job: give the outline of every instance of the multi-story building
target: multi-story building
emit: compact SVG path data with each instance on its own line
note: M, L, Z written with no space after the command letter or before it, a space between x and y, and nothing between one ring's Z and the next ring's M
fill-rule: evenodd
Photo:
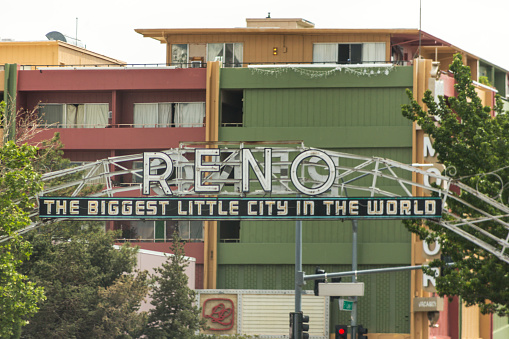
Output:
M33 142L49 139L58 131L64 147L64 155L77 165L92 162L100 159L178 147L181 141L205 141L206 68L185 70L166 67L155 69L144 68L140 69L124 67L125 63L61 41L45 41L41 42L0 42L0 61L5 64L0 79L6 102L12 101L17 111L34 110L42 119L44 130L33 137ZM194 286L203 287L203 222L188 222L118 221L105 224L109 229L122 229L121 242L129 241L146 250L168 252L169 246L166 241L177 227L180 231L181 236L190 242L185 246L186 254L197 259ZM127 188L140 183L140 178L132 175L118 175L113 178L114 185ZM123 195L140 194L135 189ZM133 167L141 166L140 162Z
M260 141L301 140L308 146L370 156L386 157L410 164L424 161L425 137L419 129L401 116L401 104L408 102L404 89L411 88L419 99L427 88L445 96L454 95L452 78L446 72L455 53L460 53L471 70L485 104L492 105L496 93L506 98L508 81L507 71L428 34L417 30L368 30L316 29L312 23L301 19L247 19L247 28L220 29L137 29L138 33L167 44L167 63L180 67L202 67L205 62L220 61L223 67L220 71L220 102L217 141ZM292 222L270 221L243 221L239 222L219 222L216 233L217 241L207 246L206 265L216 271L216 278L205 282L208 288L233 289L293 289L294 241L294 227ZM365 296L360 298L358 322L369 328L371 338L428 337L458 338L462 335L491 338L492 318L480 316L476 308L464 308L457 299L446 305L440 316L439 327L430 329L426 312L414 312L413 302L416 297L433 296L423 285L422 272L400 273L365 276L361 278L369 287ZM422 244L397 221L363 221L359 221L359 269L422 264L428 259L422 254ZM304 222L304 271L311 275L317 265L329 272L350 270L351 264L352 228L349 222ZM349 316L332 306L330 328L331 334L335 324L347 323ZM207 234L205 239L216 239ZM482 85L479 81L493 85Z
M0 43L0 64L16 64L23 65L23 69L45 66L51 67L62 66L71 66L82 67L87 65L96 67L100 65L105 66L124 65L125 62L106 56L102 55L78 46L59 40L35 41L5 41L3 39Z
M80 67L88 65L116 66L125 64L124 62L113 58L102 55L60 40L36 41L10 41L2 40L0 43L0 94L8 106L7 115L14 109L8 107L17 107L15 102L17 87L17 73L18 69L34 69L36 65L39 67L61 67L70 65Z
M205 141L205 129L204 125L206 93L206 69L127 69L122 67L115 69L43 69L18 71L18 107L36 107L47 128L33 138L34 142L49 139L55 132L59 132L64 149L65 156L78 165L110 157L115 157L151 151L158 151L178 147L181 141ZM202 222L170 221L131 221L108 222L108 228L122 230L121 241L128 241L147 250L168 251L168 242L175 228L179 229L183 238L190 241L185 248L186 254L197 259L197 286L202 287L203 257L203 247ZM138 176L123 174L112 178L115 186L128 188L141 182ZM128 190L124 195L140 195L139 190ZM140 161L129 166L143 168Z
M485 103L492 104L496 91L504 98L507 94L507 71L430 35L416 30L372 30L316 29L312 23L301 19L248 19L246 28L224 29L141 29L136 32L167 44L166 67L155 69L78 69L39 67L35 70L16 69L15 73L18 109L38 107L51 128L38 135L36 141L50 137L56 131L60 132L66 157L79 164L99 159L178 147L180 142L286 141L299 140L307 146L362 155L384 157L410 164L433 161L424 157L425 135L401 116L401 104L409 102L404 89L411 88L419 99L427 88L445 96L453 94L452 79L445 73L454 53L461 53L471 69ZM292 290L294 286L294 222L274 221L185 222L168 220L108 222L108 227L123 229L123 241L130 241L148 250L167 250L167 237L177 225L182 236L192 241L186 245L186 255L196 258L196 287L210 289L259 289ZM366 295L359 299L359 322L368 328L371 338L460 338L460 334L486 338L492 337L492 318L480 316L475 308L465 309L457 299L446 304L440 316L439 327L430 329L426 312L414 312L413 299L432 295L422 285L422 272L399 272L359 277L366 285ZM360 221L358 233L358 269L414 265L426 262L421 243L398 221ZM352 258L352 227L349 221L304 222L303 255L304 271L310 275L317 265L329 272L350 270ZM333 332L334 324L348 323L348 315L331 306L329 332ZM137 177L123 174L115 177L115 186L139 186ZM482 75L494 86L479 84ZM131 190L127 195L140 194Z

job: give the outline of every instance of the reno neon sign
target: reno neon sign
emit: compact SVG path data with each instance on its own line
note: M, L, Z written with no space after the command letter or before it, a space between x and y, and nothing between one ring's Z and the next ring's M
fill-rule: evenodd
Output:
M311 196L322 194L329 190L335 181L336 168L333 159L325 152L318 150L305 150L297 155L291 163L290 168L290 180L293 185L300 193ZM150 187L151 183L157 183L166 195L173 195L173 192L167 181L171 176L175 174L176 167L173 160L168 154L160 152L145 152L143 159L143 179L142 190L143 194L148 195L151 193ZM265 148L263 166L258 162L250 149L245 148L240 150L241 164L241 189L244 194L250 192L250 169L252 169L257 180L265 193L273 192L272 179L273 175L272 158L273 153L271 148ZM221 153L221 149L195 149L194 154L194 192L201 194L219 194L221 190L221 185L217 183L211 183L205 184L203 179L205 174L220 174L221 167L228 164L209 163L204 160L208 157L219 157ZM322 161L329 172L325 179L321 184L311 187L307 187L299 178L297 171L299 167L306 159L315 162ZM151 174L152 170L152 164L154 160L158 160L158 166L165 168L164 172L160 174Z

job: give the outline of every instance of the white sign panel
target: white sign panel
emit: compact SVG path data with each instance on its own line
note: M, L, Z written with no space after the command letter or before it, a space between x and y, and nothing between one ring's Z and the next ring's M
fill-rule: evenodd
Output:
M318 283L319 291L319 296L364 296L364 282L359 282L355 283Z

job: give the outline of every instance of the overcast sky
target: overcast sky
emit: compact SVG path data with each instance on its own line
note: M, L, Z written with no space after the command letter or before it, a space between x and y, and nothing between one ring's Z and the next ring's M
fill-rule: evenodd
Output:
M165 63L165 47L155 40L143 37L135 32L135 28L223 28L246 27L245 18L265 18L270 11L272 18L302 18L314 23L316 28L419 28L419 0L358 0L302 1L248 0L240 1L224 0L220 1L130 0L89 0L84 2L48 0L19 0L3 3L0 24L0 39L11 39L19 41L47 40L45 36L49 31L58 31L68 36L79 38L89 50L133 64ZM509 70L509 43L507 38L509 6L509 0L422 0L421 26L424 31L488 61Z

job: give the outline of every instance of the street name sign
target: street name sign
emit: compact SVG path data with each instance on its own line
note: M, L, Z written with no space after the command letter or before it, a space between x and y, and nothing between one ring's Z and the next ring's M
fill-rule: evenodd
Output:
M357 282L355 283L319 283L318 285L319 291L318 296L341 296L345 297L356 296L364 296L364 282Z

